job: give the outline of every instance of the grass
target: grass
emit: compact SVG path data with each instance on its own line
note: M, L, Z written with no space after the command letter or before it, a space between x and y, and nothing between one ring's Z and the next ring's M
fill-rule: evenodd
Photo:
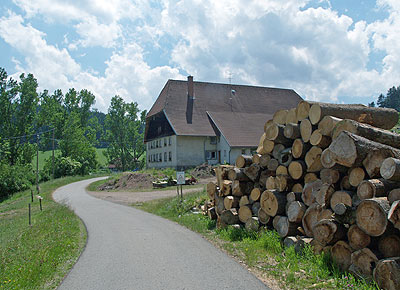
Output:
M36 197L32 205L32 226L28 226L28 204L31 200L30 191L21 192L0 203L0 227L1 231L0 240L0 289L54 289L73 266L80 254L86 242L86 231L80 219L70 210L66 207L58 204L52 200L51 193L58 187L77 181L91 177L68 177L47 182L40 185L41 191L43 211L39 211L39 203Z
M306 247L301 253L296 253L293 248L284 248L278 234L274 231L265 229L258 232L250 232L242 228L229 227L224 229L217 229L215 222L202 215L192 213L191 209L197 206L206 200L207 196L205 192L186 195L184 200L181 204L178 198L167 198L134 205L135 207L174 221L188 228L201 234L218 246L222 248L237 259L244 262L256 276L271 277L279 282L281 287L288 289L360 289L365 290L378 289L376 285L363 280L357 280L351 275L340 271L332 262L328 254L315 255L310 247Z
M52 150L48 150L50 151L39 151L39 170L42 170L45 163L46 162L44 161L52 156ZM107 166L108 162L107 162L106 158L103 153L106 149L104 148L96 148L97 161L98 161L101 167L103 167ZM35 170L36 167L36 155L35 155L32 161L32 165ZM55 156L59 155L60 154L60 150L55 150Z

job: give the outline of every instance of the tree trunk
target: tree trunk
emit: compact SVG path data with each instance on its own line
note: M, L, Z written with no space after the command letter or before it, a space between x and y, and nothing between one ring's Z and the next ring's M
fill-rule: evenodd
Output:
M251 165L252 163L252 156L246 155L239 155L236 160L236 162L235 164L237 168L243 168Z
M309 142L313 129L312 125L308 119L303 119L300 123L300 127L301 139L305 142Z
M311 173L306 173L304 176L304 182L305 184L315 181L319 179L317 175L315 174L317 173L313 173L309 172Z
M330 206L333 210L337 204L342 203L345 205L350 207L353 206L352 199L355 194L354 192L341 190L342 191L335 191L332 196L330 200Z
M351 119L357 121L361 123L365 123L373 126L385 129L390 129L394 127L397 123L398 119L398 115L397 111L393 109L373 107L368 107L363 105L353 104L336 104L320 103L316 103L311 106L309 113L309 118L312 124L316 124L325 116L333 116L344 119Z
M277 177L279 175L287 176L289 175L288 170L288 168L287 167L283 165L279 165L276 170L276 173Z
M282 109L277 111L276 111L273 116L273 123L280 125L284 125L286 123L286 119L288 114L288 110L284 109Z
M342 178L340 182L340 189L342 190L351 191L356 190L356 188L352 186L351 185L349 181L349 176L347 175L343 177Z
M302 121L304 119L308 118L309 112L311 106L310 102L304 101L305 100L298 102L297 111L297 119L298 121Z
M262 155L267 154L272 152L274 146L274 142L269 140L266 138L266 134L264 133L260 139L259 144L259 145L256 151L257 153Z
M252 213L251 209L249 205L247 205L239 208L239 219L242 223L246 223L246 221L252 217Z
M314 225L313 230L314 237L318 242L324 246L333 244L340 240L345 236L346 232L345 233L345 228L335 220L333 219L323 219Z
M347 131L359 136L361 136L370 140L383 144L396 148L400 148L400 135L387 130L386 130L371 126L367 124L363 124L353 120L346 119L339 122L335 127L332 136L333 140L343 131Z
M229 225L237 224L239 221L239 217L237 212L236 209L229 209L225 210L221 213L220 218L223 223Z
M229 210L233 208L237 208L239 205L239 198L232 196L226 196L224 199L224 205L225 209Z
M244 171L248 178L254 182L259 178L259 176L261 168L258 164L251 164L250 166L245 168Z
M398 200L392 204L388 214L388 219L392 224L393 222L394 227L400 230L400 201Z
M215 207L212 207L208 209L207 213L208 217L212 220L216 220L217 218L216 210Z
M338 170L325 168L320 171L320 178L324 184L325 183L330 184L334 184L338 182L340 178L340 174Z
M228 178L228 173L231 168L233 168L233 166L231 165L221 165L217 167L216 167L214 171L215 171L217 179L217 185L220 189L222 186L223 180L229 179Z
M279 164L278 160L277 160L273 158L272 158L268 161L267 168L268 170L272 171L276 171L276 170L279 165Z
M324 136L328 136L331 137L332 135L332 133L337 123L341 121L342 119L331 116L326 116L322 118L322 119L318 124L318 128Z
M348 243L344 241L338 241L332 246L331 251L331 255L333 260L339 267L341 269L344 271L348 270L351 264L351 260L352 250Z
M220 194L223 196L226 196L231 195L232 189L232 181L228 180L223 180L221 186L220 190Z
M342 224L352 225L356 223L356 212L355 208L346 206L346 205L342 203L337 203L339 204L336 204L333 210L335 214L335 219Z
M400 257L400 238L398 235L394 234L389 234L381 237L378 242L378 247L379 251L383 256L384 258L399 257Z
M301 137L300 128L299 124L295 123L288 123L284 128L284 136L289 139L296 139Z
M314 146L317 146L324 149L325 148L326 148L330 145L332 140L331 139L330 137L322 134L322 130L318 129L312 132L310 139L310 144Z
M298 224L302 222L302 219L307 208L305 204L299 201L294 201L290 203L287 209L287 216L289 221L294 223Z
M259 165L261 157L261 154L256 153L252 155L252 163L257 164Z
M388 200L390 204L393 204L396 200L400 200L400 188L396 188L398 189L394 189L389 192L388 196Z
M368 235L363 231L355 224L351 226L350 227L347 233L347 237L349 242L349 245L355 250L359 250L367 247L371 242L371 237Z
M289 124L296 124L298 123L297 116L297 108L293 108L289 110L288 109L288 113L286 117L285 123L286 125Z
M269 160L271 159L271 156L268 154L265 154L261 155L261 156L259 164L262 168L267 168Z
M350 169L349 170L349 182L352 186L356 187L364 180L365 176L365 172L363 168L361 167L354 167Z
M289 165L293 159L291 151L291 148L287 148L283 150L279 153L278 160L279 164L280 164L285 167Z
M335 156L332 154L328 146L328 148L324 149L322 153L321 154L321 158L320 158L322 166L325 168L331 168L335 166L336 162L335 160Z
M247 183L245 182L241 182L237 180L234 180L231 184L231 193L233 196L240 197L244 195L246 190L246 187Z
M297 180L301 179L302 176L304 176L307 167L304 161L300 160L295 160L297 161L293 161L289 164L288 171L289 175L295 180Z
M321 180L319 178L318 180L308 183L305 184L302 194L302 199L304 203L308 206L310 206L314 203L316 202L316 197L317 193L321 188L323 184Z
M320 147L314 146L306 153L305 158L305 162L307 166L307 171L310 172L319 172L323 167L321 162L321 158L322 150Z
M270 126L274 123L273 120L274 119L269 119L271 120L267 120L264 125L264 132L266 132L269 126Z
M239 203L239 207L246 205L249 205L250 203L249 199L247 195L244 195L240 198Z
M261 207L269 216L273 217L276 215L282 215L285 213L286 203L286 193L279 192L275 190L267 190L262 193L262 194L260 198L260 203Z
M301 183L298 183L294 184L291 190L292 191L296 193L300 193L301 194L303 190L303 185Z
M294 158L299 159L303 159L306 154L311 147L312 146L308 143L304 143L302 139L295 139L292 146L292 154Z
M259 222L257 217L252 217L248 219L245 224L245 229L248 231L258 231L259 227Z
M270 220L270 216L267 214L266 214L264 210L260 207L259 211L258 212L258 219L260 223L264 225L268 224Z
M374 279L378 285L381 289L390 290L400 290L400 256L395 258L385 259L379 261L374 269L373 274Z
M217 192L217 185L213 182L209 182L211 183L208 183L206 188L207 192L208 195L211 200L214 200L215 196L215 195Z
M294 223L289 222L288 218L285 216L280 216L278 215L274 217L273 222L273 226L274 228L278 233L281 237L292 236L298 234L298 230L297 229L298 225Z
M332 160L337 163L349 167L358 167L363 164L367 172L371 176L376 168L376 166L368 166L368 162L373 162L374 159L378 158L382 158L382 156L391 157L400 157L400 150L386 145L381 144L353 134L346 131L342 131L337 138L333 141L329 147L329 149ZM367 162L363 162L366 158Z
M275 190L277 187L276 181L276 177L272 176L271 176L267 178L266 184L265 186L267 190Z
M399 183L392 182L381 178L382 179L377 179L363 180L359 185L357 189L357 196L362 200L375 197L380 197L387 196L390 190L400 187Z
M292 179L289 176L279 175L275 177L276 189L281 192L286 191L287 191L292 187L294 183Z
M221 215L222 213L225 209L224 202L224 198L219 196L216 196L215 199L215 208L217 215Z
M366 277L371 277L373 273L373 270L375 266L378 261L378 259L374 253L369 249L367 248L363 248L352 253L351 258L351 262L360 270L362 275Z
M388 220L387 220L390 207L389 203L387 198L375 198L363 200L358 206L356 212L356 220L358 227L364 231L367 234L374 237L382 235L385 231L387 226Z
M283 151L285 148L286 147L282 144L275 144L274 148L272 152L272 157L276 159L277 160L279 159L281 151Z
M302 221L302 225L305 232L308 237L314 237L313 231L313 227L321 220L325 218L331 218L332 214L333 214L332 211L326 209L316 203L310 206L306 211L303 217Z
M244 171L246 169L240 168L233 168L228 171L228 176L229 180L234 181L234 180L243 181L249 181L249 179L247 175L246 175Z
M301 196L301 192L296 192L292 191L292 192L287 193L286 197L287 199L287 203L290 203L296 201L300 201L302 202Z
M251 192L249 198L249 199L251 202L251 203L255 202L259 200L261 194L261 190L258 188L254 188Z
M380 173L383 178L387 180L396 181L400 181L400 161L399 159L391 158L392 157L385 159L382 164L380 169Z
M315 198L316 202L322 206L329 206L331 197L335 191L334 187L330 184L323 183L323 184L320 189L316 192Z
M267 139L276 143L285 145L286 146L291 146L292 142L292 141L284 136L284 127L283 125L273 124L272 125L268 127L266 133L265 131L266 137Z

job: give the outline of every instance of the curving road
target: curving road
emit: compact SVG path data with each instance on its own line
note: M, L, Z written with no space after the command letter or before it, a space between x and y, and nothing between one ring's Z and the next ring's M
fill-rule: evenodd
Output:
M86 247L78 261L58 289L63 290L89 289L106 290L141 289L145 290L156 289L185 289L189 290L202 289L270 289L236 262L198 235L175 223L130 207L109 202L94 198L86 193L85 187L99 178L77 182L60 188L53 195L56 201L66 204L76 212L86 225L88 232L88 241Z

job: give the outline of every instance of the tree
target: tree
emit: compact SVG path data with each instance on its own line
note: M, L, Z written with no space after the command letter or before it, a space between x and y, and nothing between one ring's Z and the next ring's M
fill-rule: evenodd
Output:
M29 137L34 133L36 118L36 112L39 100L38 95L36 90L38 86L37 81L31 73L27 75L23 74L20 75L20 83L12 79L8 79L8 75L4 69L0 67L0 135L4 140L8 140L8 151L7 158L10 165L21 164L29 164L32 160L34 149L30 143ZM24 136L19 138L13 137Z
M397 89L394 85L393 87L389 89L386 96L382 94L380 94L377 101L377 105L380 107L392 108L398 110L396 111L400 111L400 86L397 87Z
M106 153L106 156L109 162L115 163L119 169L124 170L131 169L143 166L140 161L140 158L144 152L145 148L143 140L144 136L144 127L146 111L141 112L140 117L138 116L140 111L136 102L132 103L125 103L123 99L118 96L113 96L105 121L106 135L106 139L109 143Z
M369 107L376 107L374 100L373 102L369 103L368 104Z

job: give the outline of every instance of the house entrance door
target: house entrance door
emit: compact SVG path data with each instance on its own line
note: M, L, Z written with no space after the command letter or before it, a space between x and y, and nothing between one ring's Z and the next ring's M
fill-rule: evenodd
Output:
M221 151L218 151L218 163L221 164Z

